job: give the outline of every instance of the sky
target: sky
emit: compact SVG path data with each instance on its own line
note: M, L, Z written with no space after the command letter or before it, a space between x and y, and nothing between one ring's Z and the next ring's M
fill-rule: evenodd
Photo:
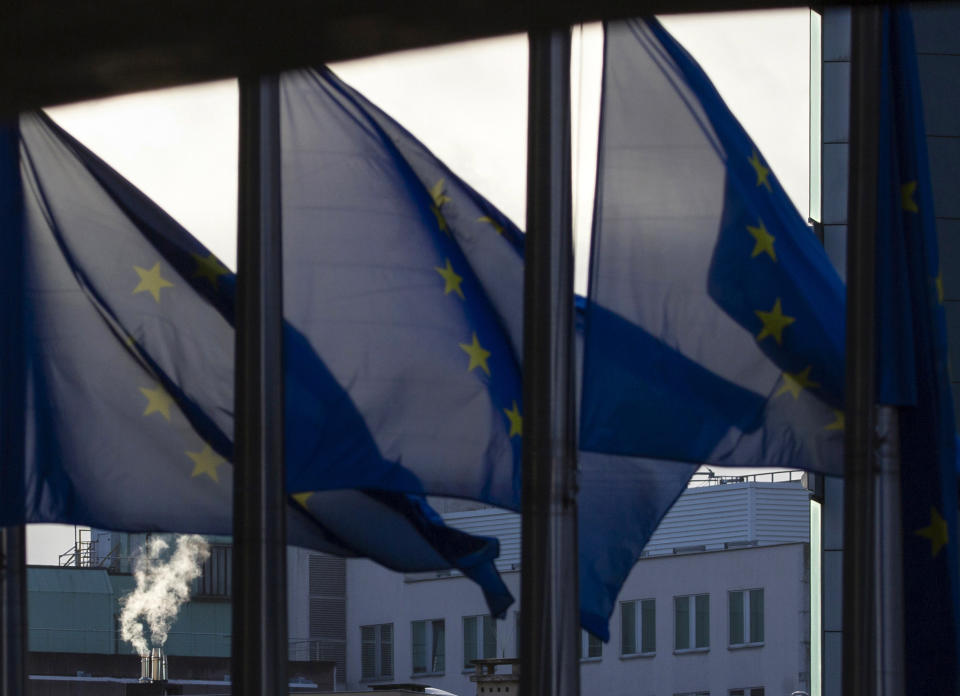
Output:
M525 208L526 148L527 41L524 34L333 64L334 71L406 127L463 178L523 228ZM146 193L231 267L235 269L237 200L237 84L232 80L91 101L49 110L56 121ZM783 10L660 17L667 29L695 56L752 138L805 218L808 212L809 10ZM595 168L602 34L598 24L574 28L571 96L573 124L574 210L578 292L584 290ZM73 545L74 528L55 525L33 525L28 531L28 562L57 564L57 556Z

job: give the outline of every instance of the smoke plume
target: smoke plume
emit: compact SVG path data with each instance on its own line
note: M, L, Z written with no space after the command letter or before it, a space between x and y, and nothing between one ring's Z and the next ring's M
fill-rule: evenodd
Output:
M164 557L169 545L162 538L150 539L137 560L135 566L136 589L126 596L121 603L120 627L123 640L130 642L141 655L147 654L151 645L161 646L166 642L169 630L181 606L189 597L191 581L200 576L202 564L210 557L209 546L203 537L196 535L177 535L175 549L167 561Z

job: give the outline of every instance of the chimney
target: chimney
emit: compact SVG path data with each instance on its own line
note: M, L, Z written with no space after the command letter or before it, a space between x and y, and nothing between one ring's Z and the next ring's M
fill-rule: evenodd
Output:
M168 676L167 657L162 648L153 648L146 654L140 657L140 678L136 684L128 684L126 691L127 696L165 696L182 693L182 687L168 685Z

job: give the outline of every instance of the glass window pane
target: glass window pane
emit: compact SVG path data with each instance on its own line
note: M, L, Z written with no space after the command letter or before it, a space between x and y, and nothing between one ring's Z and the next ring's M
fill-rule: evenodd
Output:
M644 653L656 653L656 608L655 599L642 600L641 607L642 639L641 651Z
M764 594L763 589L750 590L750 642L764 642Z
M436 673L443 673L445 670L445 624L444 620L437 620L433 622L432 645L432 671Z
M621 605L621 654L627 655L636 653L636 631L635 608L635 602L623 602Z
M477 617L464 617L463 622L463 633L464 639L463 643L464 651L464 668L473 668L472 661L477 658Z
M696 608L696 648L709 647L709 595L698 595L695 600Z
M392 636L393 624L384 624L380 626L380 672L379 677L392 677L393 673L393 653Z
M592 658L598 658L602 656L602 643L600 639L588 633L587 646L587 657Z
M427 672L426 646L426 622L422 621L412 622L412 668L414 673Z
M483 658L496 658L496 623L494 618L486 614L483 618Z
M690 622L689 597L675 597L675 649L686 649L690 647L690 636L689 634Z
M361 679L373 679L376 675L376 669L375 665L376 657L376 651L375 626L363 626L361 629Z
M736 645L744 642L744 623L743 592L737 591L729 593L729 641L731 645Z

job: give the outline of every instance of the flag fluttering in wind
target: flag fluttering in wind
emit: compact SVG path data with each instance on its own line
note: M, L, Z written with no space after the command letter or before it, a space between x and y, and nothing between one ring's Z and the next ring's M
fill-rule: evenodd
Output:
M458 177L399 124L327 70L288 73L281 80L281 117L286 311L364 415L385 458L397 462L397 471L374 484L461 496L520 510L519 466L523 427L520 372L522 350L523 234L510 220ZM696 465L671 464L593 453L581 453L579 507L581 625L604 639L619 590L657 524L684 488ZM290 489L324 486L328 476L305 458L288 475Z
M958 580L956 439L953 404L949 381L946 323L943 302L943 278L937 247L937 236L913 28L908 7L896 7L883 11L877 235L877 297L879 357L879 401L898 407L902 501L905 656L905 681L916 693L957 693L960 658L960 584Z
M3 412L2 523L61 522L132 531L231 533L234 364L234 274L158 207L43 115L28 115L3 132L3 239L10 244L4 256ZM471 536L447 527L422 499L401 492L299 489L289 504L287 519L289 543L340 555L367 556L391 568L411 572L455 567L480 582L493 614L499 614L513 601L491 563L498 553L497 540ZM376 460L377 451L363 421L301 334L288 323L285 328L288 457L327 457L328 451L303 452L302 443L328 442L346 452L342 465L368 475L363 467L390 469ZM320 416L324 430L313 429Z
M719 465L800 468L836 474L842 473L844 288L820 244L803 221L761 155L694 59L653 19L606 24L602 109L586 339L580 447L585 450Z

